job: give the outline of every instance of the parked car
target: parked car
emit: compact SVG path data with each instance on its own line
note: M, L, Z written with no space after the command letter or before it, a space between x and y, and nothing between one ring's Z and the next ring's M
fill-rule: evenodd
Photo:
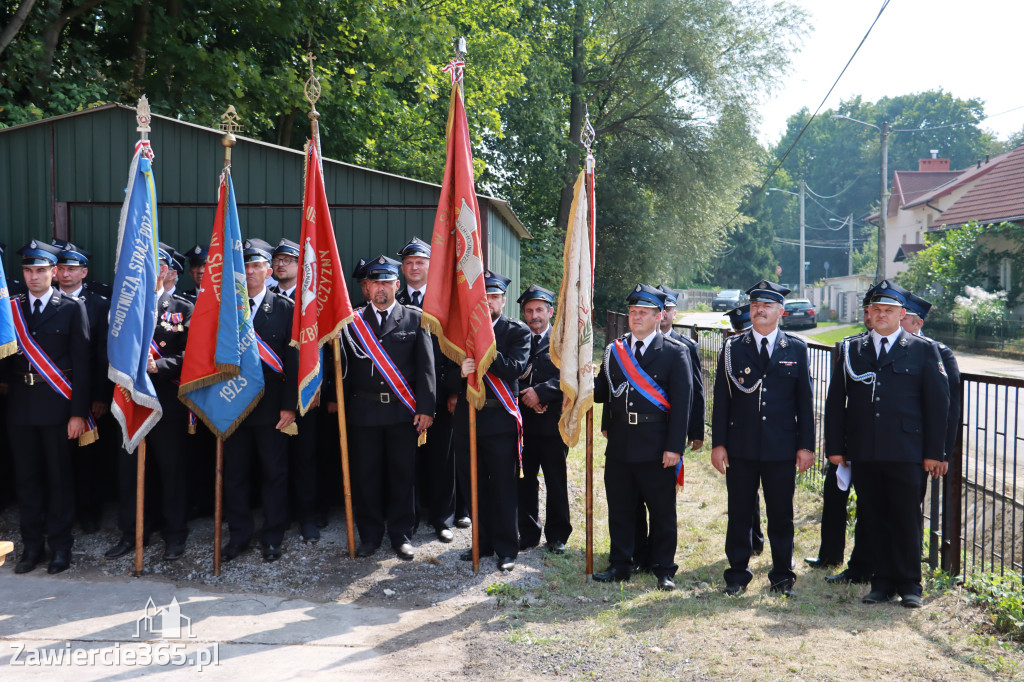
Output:
M807 299L790 299L785 301L783 315L780 321L780 327L787 329L791 329L802 327L813 328L817 326L816 321L816 312L811 302Z
M727 311L739 306L747 302L747 296L742 290L734 289L727 289L719 292L712 302L712 311Z

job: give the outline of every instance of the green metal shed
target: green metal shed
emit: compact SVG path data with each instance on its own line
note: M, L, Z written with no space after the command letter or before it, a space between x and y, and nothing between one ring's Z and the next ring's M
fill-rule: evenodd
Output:
M112 281L119 216L132 153L138 137L134 108L118 104L107 105L0 130L0 241L9 245L4 261L9 277L18 278L21 272L14 250L31 239L65 238L94 253L89 279ZM325 185L343 266L349 274L360 257L394 256L413 235L430 241L441 186L324 158ZM182 252L198 242L208 243L213 224L219 174L223 165L222 131L154 114L150 134L155 160L160 238ZM232 154L232 171L243 236L264 238L275 245L282 236L298 241L303 187L303 152L239 136ZM490 268L512 278L509 297L514 301L521 289L519 273L520 240L532 236L503 199L479 195L485 259ZM186 273L180 288L193 286ZM350 277L350 290L358 291Z

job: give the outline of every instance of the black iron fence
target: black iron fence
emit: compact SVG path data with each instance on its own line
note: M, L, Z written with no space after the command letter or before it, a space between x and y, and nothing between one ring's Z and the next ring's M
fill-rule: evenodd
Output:
M965 373L961 375L962 411L956 446L947 475L931 482L922 511L928 540L929 565L957 576L978 572L1024 572L1024 397L1024 380ZM801 476L805 484L823 486L824 458L824 404L838 347L808 342L814 398L815 430L817 465ZM707 402L705 418L710 421L713 407L713 391L718 355L724 339L733 333L726 327L675 326L676 330L698 342ZM608 341L628 332L628 319L625 315L608 311L606 332Z

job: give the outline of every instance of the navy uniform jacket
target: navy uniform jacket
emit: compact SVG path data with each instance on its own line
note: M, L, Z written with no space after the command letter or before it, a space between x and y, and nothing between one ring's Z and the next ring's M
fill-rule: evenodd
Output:
M522 321L502 316L493 324L496 343L496 355L488 371L506 382L514 396L518 397L519 389L518 380L526 368L530 347L530 330ZM493 405L489 403L477 412L477 431L479 435L493 435L517 432L517 426L513 417L500 405ZM466 379L462 378L460 369L456 367L446 376L448 394L460 394L453 420L455 428L465 429L468 423L468 404L466 400ZM496 399L488 389L486 395L488 401Z
M921 334L921 337L934 343L939 351L947 377L950 397L945 444L946 458L952 457L954 451L956 438L961 418L961 395L960 391L961 379L958 364L952 351L949 347L942 343Z
M271 292L268 287L262 303L253 316L254 330L282 361L284 368L283 376L262 363L265 385L264 394L245 422L249 426L275 424L280 420L280 410L297 410L298 396L298 349L290 345L294 304L288 297Z
M903 332L880 364L876 363L874 347L869 332L845 338L843 347L848 348L850 369L857 376L878 374L874 385L854 380L847 371L844 351L840 355L834 368L826 402L826 451L829 456L842 455L851 461L920 463L925 459L944 460L947 419L949 407L949 386L937 346L929 340Z
M520 390L531 386L535 391L542 406L546 406L548 410L539 414L530 408L522 407L524 426L524 433L531 435L560 436L558 425L561 415L562 392L560 386L560 371L554 365L550 358L550 347L551 327L538 344L537 352L529 356L526 369L520 377Z
M673 329L666 335L684 344L688 350L693 381L691 408L689 420L688 439L704 441L705 431L705 395L702 370L698 344L694 340L684 336Z
M82 290L78 298L84 302L89 322L93 372L91 382L92 400L107 403L111 402L112 398L113 384L107 380L108 361L107 356L107 335L110 301L107 297L99 293L94 283L91 287L89 282L84 282Z
M177 292L188 302L192 303L193 305L197 302L198 290L194 288L180 292Z
M418 309L396 304L381 330L375 306L369 305L363 309L366 322L412 390L416 400L416 413L433 417L436 409L436 389L433 351L430 336L421 326L421 313ZM359 344L351 330L346 331L346 352L347 372L344 384L346 391L346 406L351 423L362 426L379 426L395 424L411 424L413 416L395 394L368 357L358 357L366 355L361 346L356 350L352 344ZM382 393L389 393L389 402L385 404L379 400Z
M435 384L438 389L439 396L437 402L441 404L441 409L447 410L445 389L447 385L446 378L452 371L457 377L460 373L459 368L441 351L439 342L435 336L430 334L433 351L435 378ZM407 287L403 287L396 295L396 301L405 306L422 311L422 298L419 307L413 304L409 295Z
M604 403L601 430L608 433L606 458L633 463L661 461L665 451L685 453L692 396L692 375L688 352L683 344L658 332L641 357L639 365L666 393L670 406L666 419L663 412L628 384L617 398L611 391L626 382L626 375L611 354L611 344L606 348L604 361L595 383L595 402ZM638 414L638 424L628 424L628 412ZM631 333L623 337L623 342L632 345L633 339Z
M815 450L812 391L806 342L779 329L767 370L762 372L759 351L751 330L727 339L719 355L715 381L712 426L712 447L726 446L729 458L773 462L795 461L797 449ZM731 382L727 373L725 359L727 347L730 352L732 375L736 383ZM760 389L746 394L735 383L745 388L755 386L758 380L763 380Z
M8 418L11 423L31 425L53 425L66 424L71 417L87 418L90 409L92 369L88 318L84 302L55 289L48 303L37 316L31 314L27 294L22 294L18 298L28 329L39 346L69 379L72 386L72 397L70 402L58 394L46 383L27 386L22 375L34 371L25 356L20 352L10 357L8 368L10 373L7 404Z
M169 294L164 292L158 301L157 312L157 322L154 332L154 342L160 350L163 356L154 359L158 371L150 376L164 411L164 419L186 413L187 407L177 399L183 355L186 347L188 330L194 306L183 294ZM175 321L178 314L182 316L181 322ZM186 426L186 421L180 421L183 430Z

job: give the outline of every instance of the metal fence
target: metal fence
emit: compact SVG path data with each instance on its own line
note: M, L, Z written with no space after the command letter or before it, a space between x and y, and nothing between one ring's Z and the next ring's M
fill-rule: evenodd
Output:
M977 572L1024 572L1024 395L1024 380L966 373L961 376L962 411L956 444L947 475L940 480L931 480L923 509L924 528L928 539L928 564L954 575L966 575ZM824 404L838 347L808 342L813 389L817 465L801 476L805 484L822 487L824 463ZM713 389L719 352L726 337L733 333L726 328L675 325L676 330L697 341L701 358L706 398L705 420L710 421L713 407ZM607 315L607 339L611 340L628 332L628 316L609 311Z

